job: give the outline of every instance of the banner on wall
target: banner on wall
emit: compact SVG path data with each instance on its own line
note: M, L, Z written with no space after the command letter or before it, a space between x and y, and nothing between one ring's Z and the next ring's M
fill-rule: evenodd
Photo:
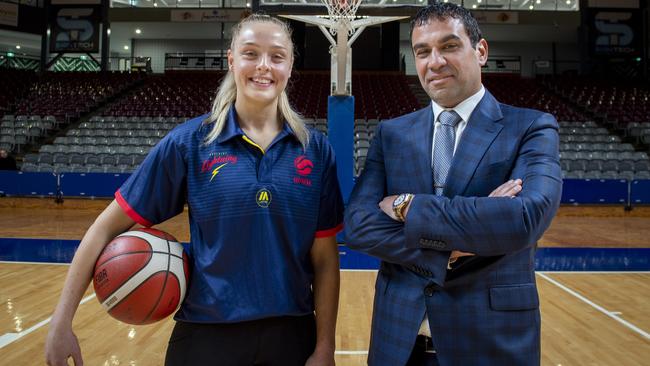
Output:
M101 20L101 5L55 5L54 2L51 6L49 23L51 29L50 52L55 53L94 53L99 52L99 46L100 32L99 27Z
M18 4L12 4L8 3L0 2L0 24L5 25L16 27L18 26L18 13L19 9Z
M518 16L518 12L510 11L471 11L472 14L479 24L519 24Z
M171 21L174 22L237 22L249 13L240 9L212 9L210 10L171 10Z
M591 55L598 58L625 57L637 57L641 56L642 50L642 23L641 12L637 9L614 9L593 8L586 9L588 22L587 28L589 33L589 44Z

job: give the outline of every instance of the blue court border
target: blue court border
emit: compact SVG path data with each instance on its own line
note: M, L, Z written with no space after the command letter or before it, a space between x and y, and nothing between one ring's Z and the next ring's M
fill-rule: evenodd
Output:
M538 249L535 260L536 270L541 271L650 271L650 248L550 248L546 247ZM13 238L0 238L0 261L56 263L70 263L76 249L79 244L79 240L35 239ZM367 270L378 269L379 265L378 260L340 245L341 269L354 270Z

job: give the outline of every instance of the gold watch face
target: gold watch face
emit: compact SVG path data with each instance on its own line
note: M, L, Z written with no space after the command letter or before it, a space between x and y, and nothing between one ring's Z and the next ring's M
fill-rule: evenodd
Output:
M406 198L406 195L404 194L400 194L395 200L393 203L393 207L397 207L398 206L404 202Z

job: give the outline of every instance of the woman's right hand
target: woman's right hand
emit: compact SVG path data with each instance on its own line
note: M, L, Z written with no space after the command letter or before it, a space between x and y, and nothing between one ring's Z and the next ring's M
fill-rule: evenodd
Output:
M48 333L45 345L45 350L46 362L48 366L68 366L68 358L72 357L75 366L82 366L83 362L80 348L78 340L76 336L73 332L71 326L60 326L52 325Z

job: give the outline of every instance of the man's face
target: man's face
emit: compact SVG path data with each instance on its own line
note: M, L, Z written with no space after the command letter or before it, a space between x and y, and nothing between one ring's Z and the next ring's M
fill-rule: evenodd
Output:
M2 149L0 149L0 158L7 158L8 154L6 150Z
M443 107L452 108L478 91L481 84L481 67L487 62L488 49L487 42L482 38L474 49L471 43L461 19L450 18L443 21L431 18L428 23L414 28L412 34L412 45L415 58L415 63L420 82L430 98Z

